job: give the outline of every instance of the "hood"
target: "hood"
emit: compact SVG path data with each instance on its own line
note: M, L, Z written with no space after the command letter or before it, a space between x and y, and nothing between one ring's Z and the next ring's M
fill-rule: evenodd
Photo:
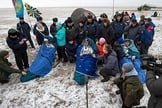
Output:
M133 70L125 74L125 76L137 76L138 74L135 68L133 68Z
M9 54L9 52L5 50L1 51L0 52L0 58L2 58L8 54Z
M117 56L116 52L113 50L112 51L110 54L110 56Z
M62 23L61 22L57 22L56 25L56 29L58 30L62 28Z

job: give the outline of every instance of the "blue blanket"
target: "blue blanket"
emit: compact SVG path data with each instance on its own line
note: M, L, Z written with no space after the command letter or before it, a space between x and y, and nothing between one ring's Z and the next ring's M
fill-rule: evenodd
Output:
M121 68L123 64L128 62L132 62L135 68L138 73L138 77L142 84L144 84L146 79L145 73L143 69L141 67L141 63L140 59L136 59L132 61L131 58L132 57L123 57L120 61L120 66Z
M96 65L96 60L97 62L96 58L93 58L92 55L86 54L82 56L80 56L80 52L83 46L82 45L78 47L77 51L76 66L76 72L89 76L93 77L97 76L99 76L95 73L97 68Z
M44 44L42 44L34 60L29 68L28 67L27 74L23 76L22 76L20 80L22 81L20 82L25 82L36 78L38 77L42 77L47 74L49 73L52 68L52 65L54 61L55 55L56 50L55 47L48 47Z
M50 72L51 68L52 70L52 65L54 61L55 53L56 49L53 47L47 47L46 45L42 44L42 45L39 50L39 51L31 65L28 70L29 72L38 76L42 76L41 77L45 75Z

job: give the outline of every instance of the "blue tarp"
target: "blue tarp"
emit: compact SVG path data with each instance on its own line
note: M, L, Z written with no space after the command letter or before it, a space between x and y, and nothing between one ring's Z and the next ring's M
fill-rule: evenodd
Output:
M52 63L53 65L56 50L55 47L48 47L44 44L42 44L35 58L30 66L27 71L28 72L27 75L23 76L21 79L22 82L30 80L35 78L36 77L41 77L42 77L50 72L52 68ZM32 77L31 79L27 77L30 77L32 74ZM34 78L33 76L35 76Z
M132 61L131 58L132 57L123 57L120 61L120 66L121 68L123 64L128 62L132 62L135 68L138 73L138 77L142 84L144 84L146 79L145 72L141 67L141 63L140 59L136 59Z

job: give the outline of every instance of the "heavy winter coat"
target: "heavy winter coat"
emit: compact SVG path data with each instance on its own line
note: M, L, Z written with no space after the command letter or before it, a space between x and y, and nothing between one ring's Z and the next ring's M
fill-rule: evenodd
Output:
M87 22L85 26L86 26L87 30L87 36L93 40L94 42L96 40L98 33L98 27L97 22L93 21L90 23L91 22Z
M18 24L17 22L17 30L19 30L22 34L23 32L23 36L24 34L26 38L29 39L31 37L30 33L31 29L28 23L24 22L21 23L20 21Z
M115 51L112 51L109 55L105 55L101 57L97 57L97 59L103 61L104 62L103 69L110 70L112 70L113 74L117 74L115 73L119 72L119 67L118 63L117 54L116 55Z
M0 81L3 80L8 80L8 75L10 75L12 73L21 73L21 71L13 68L11 66L12 64L8 62L8 60L3 58L5 57L2 55L2 52L0 52Z
M38 24L35 24L33 29L33 33L36 37L38 44L41 45L44 41L44 36L48 36L49 35L49 31L47 25L43 22L42 21L43 28L44 26L44 30L45 31L41 32L36 29L37 25Z
M155 75L153 71L149 71L148 73L147 71L146 78L146 83L147 87L150 92L151 96L148 103L148 108L161 108L162 106L162 85L161 87L162 83L162 77L161 77L157 79L156 80Z
M58 46L65 46L66 42L66 30L65 29L59 21L57 24L56 22L57 29L58 27L57 32L55 36L56 40L57 47Z
M18 33L17 36L17 38L13 39L9 36L8 36L6 41L7 41L8 46L12 49L15 54L26 51L27 47L27 45L25 41L23 44L19 44L19 43L24 37L22 34Z
M137 24L137 25L133 27L134 26L127 26L125 27L124 32L128 32L125 34L127 34L127 38L130 39L134 40L134 42L137 42L139 39L139 37L142 33L142 27Z
M134 68L133 70L127 73L126 74L124 78L121 78L121 77L117 79L114 80L114 83L117 84L118 88L119 87L121 94L121 95L123 102L124 106L130 107L135 105L139 105L140 104L140 100L144 95L144 90L142 85L139 80L137 76L137 73Z
M140 37L140 41L145 45L150 46L152 44L153 40L154 29L152 25L149 23L145 25L144 28L142 35Z
M100 29L99 34L100 37L97 38L99 39L101 37L104 37L108 43L114 44L113 43L115 40L115 36L114 31L111 25L110 25L106 27L104 26Z
M116 39L120 38L122 35L124 31L125 26L126 26L124 22L122 20L120 21L115 21L111 23L112 26L114 30Z

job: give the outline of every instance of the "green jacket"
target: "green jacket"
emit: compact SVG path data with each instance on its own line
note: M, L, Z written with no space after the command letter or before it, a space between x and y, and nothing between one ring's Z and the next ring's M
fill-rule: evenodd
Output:
M140 103L140 99L144 96L144 92L143 87L138 78L138 76L134 76L136 75L132 76L126 76L124 79L120 78L116 79L114 82L119 88L121 93L122 101L123 99L123 104L128 107L134 106L135 105L139 105Z
M18 70L11 67L11 63L8 62L8 60L3 58L3 56L1 56L1 51L0 54L0 81L3 80L9 79L8 78L7 74L8 75L12 73L21 73L21 70Z

